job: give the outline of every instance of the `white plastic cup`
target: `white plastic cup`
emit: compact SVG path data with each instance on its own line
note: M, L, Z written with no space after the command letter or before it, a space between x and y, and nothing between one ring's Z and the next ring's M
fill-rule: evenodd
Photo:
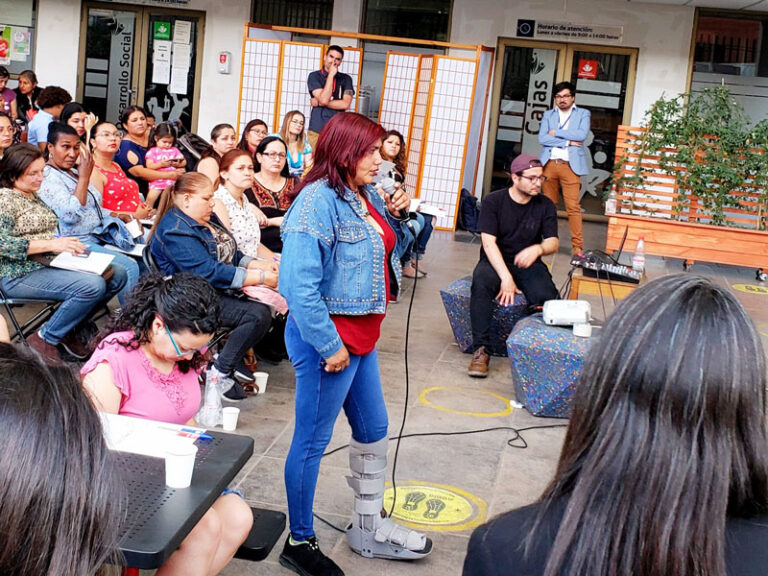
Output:
M166 449L165 458L166 485L171 488L179 489L189 487L191 483L195 460L198 449L196 445L186 442L173 443Z
M266 372L255 372L254 375L255 380L255 384L257 388L257 393L262 394L266 391L269 374Z
M239 418L240 409L236 407L224 407L222 412L223 414L223 431L235 431L237 426L238 416Z

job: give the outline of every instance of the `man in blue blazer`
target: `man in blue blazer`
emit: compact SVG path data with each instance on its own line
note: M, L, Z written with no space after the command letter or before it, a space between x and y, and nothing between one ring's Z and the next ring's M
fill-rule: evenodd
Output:
M582 218L579 200L580 184L580 176L588 174L589 170L583 145L590 131L590 111L575 106L575 86L569 82L560 82L553 87L555 107L544 114L540 126L539 141L542 146L541 159L546 180L542 184L542 193L557 205L561 186L571 234L572 253L577 254L583 252Z

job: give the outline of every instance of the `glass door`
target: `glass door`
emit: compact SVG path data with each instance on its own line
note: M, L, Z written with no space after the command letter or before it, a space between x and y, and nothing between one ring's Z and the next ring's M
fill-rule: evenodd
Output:
M495 190L509 185L509 167L512 160L521 153L539 155L541 148L538 142L538 131L542 114L552 105L552 89L558 78L558 68L563 66L564 46L532 44L525 45L508 45L498 52L496 82L495 92L499 94L496 112L492 119L491 134L496 134L492 152L487 155L492 161L490 185L485 191Z
M122 110L136 102L137 89L136 84L138 61L135 57L136 47L141 45L140 9L105 9L97 7L88 7L85 18L86 22L85 45L84 58L82 58L79 91L82 104L100 118L116 122Z
M127 7L87 2L85 9L83 43L81 48L79 97L84 106L101 118L117 123L122 109L135 104L141 105L154 114L156 122L180 119L189 131L195 127L199 92L200 60L203 16L190 12L158 8Z
M591 110L591 134L585 143L590 173L582 178L581 205L586 213L604 214L603 196L610 189L615 156L615 149L618 126L630 122L628 98L633 92L636 51L632 51L589 47L568 47L569 75L568 80L576 86L576 105Z
M590 110L592 130L586 142L587 156L590 173L582 178L581 198L584 211L589 214L603 215L603 194L610 187L618 125L629 123L631 115L631 96L633 92L637 50L633 49L510 40L501 40L498 51L493 100L498 103L491 119L491 138L486 164L484 193L509 185L508 169L512 159L521 153L539 155L541 150L538 140L540 121L544 112L553 107L553 85L566 79L577 86L576 105Z

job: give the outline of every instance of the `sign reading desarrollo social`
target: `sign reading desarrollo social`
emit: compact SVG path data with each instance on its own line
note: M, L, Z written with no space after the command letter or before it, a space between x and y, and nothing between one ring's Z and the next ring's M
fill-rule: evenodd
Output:
M527 20L519 19L517 27L517 37L544 40L573 41L583 42L587 41L605 44L623 44L623 26L603 26L587 24L577 24L566 22Z

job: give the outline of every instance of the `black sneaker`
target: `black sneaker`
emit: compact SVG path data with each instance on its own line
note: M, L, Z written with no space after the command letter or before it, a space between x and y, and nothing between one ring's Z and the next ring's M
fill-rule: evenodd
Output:
M232 375L234 379L243 384L252 384L255 380L253 372L249 370L242 359L239 360Z
M232 384L226 391L222 393L222 399L227 401L238 402L247 398L247 395L241 384L236 380L229 378L225 378L220 381L220 384L224 384L226 386L225 382L227 383L231 382Z
M291 544L291 537L289 536L285 543L283 551L279 558L280 564L285 567L302 576L344 576L343 571L329 558L322 553L317 542L316 537L312 537L306 541L295 544Z

